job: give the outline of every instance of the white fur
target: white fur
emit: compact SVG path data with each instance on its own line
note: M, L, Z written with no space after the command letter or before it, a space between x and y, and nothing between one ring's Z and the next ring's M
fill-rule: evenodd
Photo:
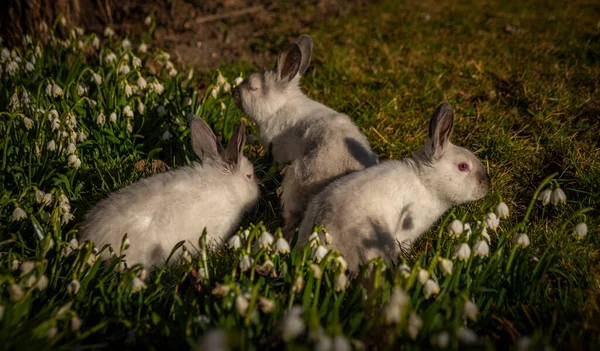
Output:
M355 271L360 263L379 256L390 261L397 258L400 252L399 243L411 243L430 227L438 218L452 206L469 201L476 200L486 195L489 189L489 179L483 165L470 151L451 144L448 140L450 129L442 146L437 151L431 139L413 157L400 161L386 161L367 169L349 175L334 182L312 200L300 228L299 242L305 246L315 224L324 226L333 238L333 247L341 252L348 262L350 269ZM457 166L461 163L468 163L469 172L460 171Z

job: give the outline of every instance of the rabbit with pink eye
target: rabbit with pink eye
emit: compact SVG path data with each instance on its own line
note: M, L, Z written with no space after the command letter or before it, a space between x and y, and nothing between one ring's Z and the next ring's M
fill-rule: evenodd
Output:
M442 103L433 114L429 126L429 140L409 159L384 161L375 166L342 178L331 184L311 201L299 231L299 243L305 246L315 224L324 226L332 238L332 247L340 251L348 262L350 270L356 271L360 263L380 256L387 260L394 260L400 253L399 244L416 240L452 206L483 198L489 191L490 179L482 162L470 151L452 144L449 139L453 129L454 112L448 103Z
M252 164L242 153L245 140L245 125L240 122L224 151L211 129L202 119L192 118L191 123L192 148L202 162L182 167L141 180L111 194L88 212L82 227L82 239L93 241L99 248L109 243L118 254L123 236L127 234L131 245L125 252L125 259L128 265L140 263L147 267L162 265L176 244L184 240L195 246L206 227L208 239L212 242L218 242L227 238L239 223L242 216L259 198L259 190Z
M371 149L367 139L347 115L337 112L305 96L299 86L300 78L308 68L312 53L312 39L306 35L301 35L295 42L286 44L279 53L275 68L250 75L234 90L234 98L237 105L257 125L263 145L267 147L271 144L274 161L282 164L290 163L286 169L282 185L281 201L283 206L284 232L287 236L291 236L300 222L310 199L331 182L345 175L377 164L379 158Z

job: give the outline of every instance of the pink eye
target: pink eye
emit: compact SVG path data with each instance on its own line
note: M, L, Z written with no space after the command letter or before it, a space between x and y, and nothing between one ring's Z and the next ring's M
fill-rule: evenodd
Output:
M458 167L459 171L464 172L468 172L469 170L469 165L467 163L463 162L462 162L458 164Z

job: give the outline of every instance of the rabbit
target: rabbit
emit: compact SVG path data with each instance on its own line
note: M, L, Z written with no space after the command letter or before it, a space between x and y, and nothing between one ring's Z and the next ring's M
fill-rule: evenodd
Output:
M281 164L289 163L285 170L282 186L281 202L283 207L284 233L289 237L294 233L302 218L310 199L335 179L378 163L378 156L372 151L366 138L348 116L338 112L304 95L299 85L300 78L306 71L309 65L312 53L312 39L307 35L301 35L292 43L286 44L280 51L274 68L253 74L242 81L234 90L234 99L237 106L257 125L262 143L266 147L271 146L274 161Z
M452 206L483 198L489 191L490 179L483 164L472 152L452 144L449 139L453 129L454 112L449 104L445 102L437 107L429 123L429 140L411 158L384 161L375 166L346 176L331 184L311 201L300 227L298 239L301 245L306 245L315 225L322 225L331 236L331 244L347 259L349 270L356 272L360 263L380 256L386 260L397 258L400 252L399 244L416 240Z
M252 163L242 153L245 140L245 125L242 121L238 126L224 151L211 129L202 119L192 118L190 123L193 150L202 162L182 167L138 181L112 194L100 202L87 213L82 228L82 239L92 241L99 247L109 243L115 251L119 252L123 235L127 234L131 244L125 252L125 260L128 265L140 263L148 268L161 265L178 242L185 240L195 244L206 227L208 240L212 241L225 240L239 222L245 211L252 207L259 198L259 190Z

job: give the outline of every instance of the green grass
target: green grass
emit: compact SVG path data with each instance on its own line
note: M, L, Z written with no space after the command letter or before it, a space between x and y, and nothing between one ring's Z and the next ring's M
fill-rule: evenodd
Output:
M187 115L191 112L204 119L226 140L241 116L227 93L211 98L212 85L200 93L198 86L216 84L218 72L191 73L187 69L170 78L165 58L156 47L147 54L138 53L136 41L132 50L145 64L127 74L117 73L117 64L105 64L109 50L124 58L119 39L102 39L99 51L91 48L92 36L78 36L64 48L59 41L44 45L31 73L23 70L37 43L16 48L22 62L14 76L6 72L9 59L0 59L4 70L0 79L1 186L0 191L0 341L3 349L51 349L94 348L171 349L206 348L206 332L226 333L229 346L235 349L289 348L306 350L333 340L338 347L348 341L356 348L428 348L445 332L450 338L448 348L505 349L530 338L534 350L549 345L558 349L600 347L598 320L600 288L599 251L600 155L598 87L600 47L597 4L552 2L452 4L386 1L361 6L339 18L332 18L310 31L315 43L313 62L302 83L309 96L352 116L382 158L406 158L425 141L429 115L443 99L452 103L457 115L453 141L474 151L484 160L492 179L494 193L482 201L453 209L396 265L372 262L346 288L336 289L336 282L344 277L333 250L318 265L323 274L317 277L310 248L280 255L252 248L264 230L277 234L279 206L275 191L281 178L256 140L245 148L263 182L260 206L245 217L242 225L251 231L241 250L222 247L207 252L202 241L185 244L196 255L193 261L162 269L144 280L145 287L138 291L141 267L121 268L118 261L93 261L92 245L72 242L85 211L108 193L152 173L137 162L161 160L173 168L195 160L190 148ZM492 231L488 258L455 259L452 275L444 275L438 262L442 258L452 259L454 249L464 241L472 247L482 238L475 228L471 237L451 238L446 225L455 218L474 224L495 208L500 196L509 206L511 215ZM46 149L50 139L68 148L71 131L88 136L74 142L81 167L70 166L67 154ZM544 206L534 199L540 189L559 186L567 192L568 203ZM136 84L139 75L165 86L161 94L149 90L126 97L121 82ZM418 278L421 266L434 276L441 290L427 299ZM238 265L247 254L259 265L272 260L274 274L262 275L257 266L243 272ZM230 83L239 73L250 74L253 68L244 62L220 68ZM467 327L480 335L476 344L466 345L455 336L459 327ZM260 47L272 51L296 33L274 33L274 43L261 43ZM463 318L463 305L469 299L477 305L480 313L474 320ZM400 287L409 297L407 304L390 303L393 287ZM398 323L386 323L383 315L393 305L401 306ZM586 222L590 233L580 240L571 233L578 222ZM513 243L516 234L527 233L532 245L523 249ZM409 334L412 314L424 322L415 338ZM64 92L59 98L45 92L47 84L58 84ZM36 189L52 195L50 204L36 203ZM60 115L59 132L52 130L52 108ZM306 328L297 335L290 334L299 318ZM270 312L259 302L262 297L276 303ZM25 219L14 220L16 207L26 211ZM129 120L122 111L127 104L135 111ZM102 75L102 85L92 82L92 72ZM397 266L404 262L412 268L406 275ZM48 286L35 286L42 276L48 277ZM69 289L72 279L80 283L77 293ZM74 116L77 126L68 126L68 112ZM87 85L86 93L78 95L78 83ZM99 112L105 115L105 124L96 124ZM25 116L34 122L30 130L25 128ZM222 297L214 287L230 288ZM143 115L137 111L140 100L146 106ZM108 119L113 110L118 115L115 124ZM31 102L21 104L26 89ZM303 313L288 312L299 305ZM171 258L179 260L181 248ZM164 141L167 129L173 137Z

